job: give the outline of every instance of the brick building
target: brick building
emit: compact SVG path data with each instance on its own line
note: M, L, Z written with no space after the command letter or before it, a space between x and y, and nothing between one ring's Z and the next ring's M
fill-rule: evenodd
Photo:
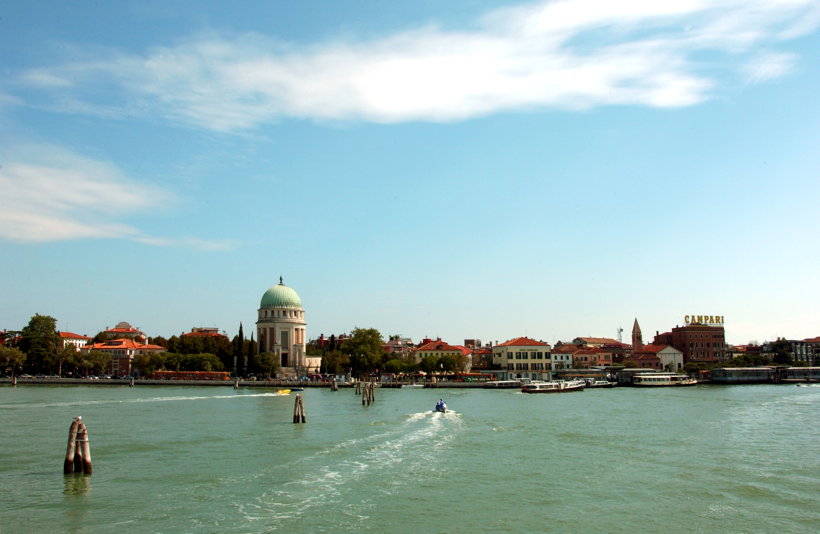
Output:
M712 363L724 361L731 357L731 353L725 342L725 336L724 327L695 323L691 323L683 327L677 326L670 331L660 334L656 333L653 344L658 345L669 345L682 352L684 364L691 362L701 362Z

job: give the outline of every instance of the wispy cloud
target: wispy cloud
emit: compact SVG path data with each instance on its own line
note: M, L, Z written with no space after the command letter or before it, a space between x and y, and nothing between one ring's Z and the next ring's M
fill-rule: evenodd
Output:
M111 52L106 59L29 70L19 81L39 90L62 111L110 113L118 107L125 113L151 112L168 119L220 131L245 130L286 117L384 122L461 120L502 111L539 108L580 109L606 105L689 106L710 99L719 83L751 76L756 82L786 74L795 58L773 50L777 45L816 29L820 23L820 5L814 0L665 0L623 0L615 3L586 0L558 0L496 10L461 30L427 26L373 39L340 38L299 49L260 35L198 35L172 46L156 47L139 56ZM767 67L751 73L742 67L762 54L762 49L769 51Z
M39 144L7 147L0 152L0 190L4 191L0 198L0 239L25 243L97 238L125 239L158 246L186 246L204 250L220 250L231 247L228 242L212 242L195 238L176 239L147 235L136 227L118 221L124 218L152 210L156 205L169 202L174 198L171 193L160 188L137 184L112 164L82 156L58 146Z

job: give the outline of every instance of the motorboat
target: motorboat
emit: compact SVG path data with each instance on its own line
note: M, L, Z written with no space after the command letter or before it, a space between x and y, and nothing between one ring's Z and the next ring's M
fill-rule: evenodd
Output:
M424 388L424 384L414 383L410 384L405 384L400 387L403 389L415 389Z
M446 413L447 409L447 407L446 403L442 400L440 400L440 401L436 403L434 412L445 413Z
M555 381L538 381L523 385L520 392L527 393L559 393L577 391L582 391L586 385L583 381L577 380L571 380L567 381L561 380Z
M291 390L292 389L280 389L276 390L277 395L278 394L285 395L290 394Z

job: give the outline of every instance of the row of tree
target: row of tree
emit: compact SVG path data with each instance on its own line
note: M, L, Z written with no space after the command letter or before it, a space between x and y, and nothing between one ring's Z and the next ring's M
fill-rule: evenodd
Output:
M347 374L348 372L357 377L377 372L400 373L414 373L420 371L430 373L439 371L456 372L463 370L467 362L467 355L446 355L439 357L429 357L418 363L413 355L409 355L404 357L392 354L385 350L383 337L378 330L371 328L355 328L349 337L337 344L333 338L325 350L311 343L307 348L308 355L322 356L321 372L328 374Z

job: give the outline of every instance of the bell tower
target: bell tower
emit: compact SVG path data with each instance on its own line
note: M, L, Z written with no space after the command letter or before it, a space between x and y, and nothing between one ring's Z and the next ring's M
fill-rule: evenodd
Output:
M642 333L636 317L633 325L632 334L632 353L635 354L642 351L643 345L642 337Z

